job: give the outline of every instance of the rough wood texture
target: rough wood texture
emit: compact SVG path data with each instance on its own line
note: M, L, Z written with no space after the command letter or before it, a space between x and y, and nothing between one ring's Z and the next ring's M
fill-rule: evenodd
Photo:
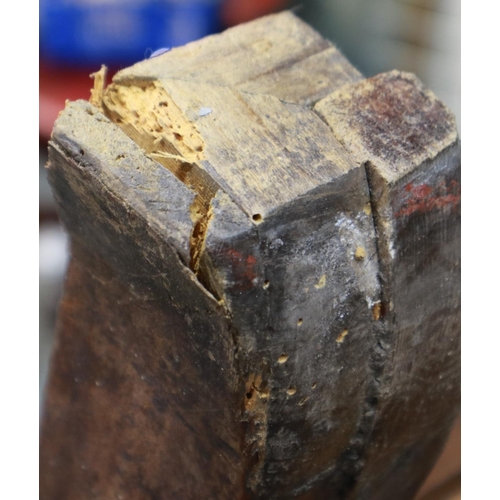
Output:
M53 361L41 438L41 498L218 499L367 499L412 498L436 458L459 406L459 145L452 116L413 76L394 72L365 80L332 45L288 12L249 23L140 63L117 74L109 86L101 89L104 73L97 74L92 102L69 103L55 125L50 148L49 177L72 243L72 261L59 314L59 337Z
M460 223L459 214L460 192L460 151L454 120L449 111L410 74L391 72L348 86L319 102L315 107L329 124L337 137L359 163L366 163L377 232L383 302L382 318L384 329L380 342L383 365L379 379L379 390L374 428L365 444L363 473L358 479L353 497L370 499L407 498L414 494L429 471L429 457L434 457L444 444L442 426L449 427L455 414L449 410L459 406L460 366L460 294Z

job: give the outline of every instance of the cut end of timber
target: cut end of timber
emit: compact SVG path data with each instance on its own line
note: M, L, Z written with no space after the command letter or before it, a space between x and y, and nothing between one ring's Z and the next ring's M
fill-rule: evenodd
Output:
M343 175L356 167L325 124L311 108L311 100L316 100L348 82L357 81L360 76L337 49L292 13L287 12L266 17L170 51L159 58L148 59L117 73L106 93L105 102L113 120L122 119L108 100L139 114L141 121L145 114L169 114L169 122L176 123L172 132L166 126L160 134L166 141L158 137L154 157L175 160L180 156L196 165L192 169L204 171L220 189L224 190L256 225L264 222L286 204ZM160 130L162 118L139 124L141 129ZM311 82L309 75L318 68L326 68L327 72ZM168 102L169 110L152 109L153 103ZM146 95L150 89L163 93L164 97ZM146 109L137 105L137 99L150 102ZM138 132L129 126L128 134L134 138ZM140 120L135 115L126 120L132 124ZM293 94L285 97L283 93L293 87ZM133 98L120 103L128 94L134 94ZM175 130L180 123L183 130Z
M361 163L369 161L377 165L378 172L390 183L398 180L422 162L432 159L445 148L457 141L458 137L454 116L446 107L431 91L425 88L415 75L399 71L391 71L348 85L326 97L315 105L315 110L327 121L335 135L351 154Z

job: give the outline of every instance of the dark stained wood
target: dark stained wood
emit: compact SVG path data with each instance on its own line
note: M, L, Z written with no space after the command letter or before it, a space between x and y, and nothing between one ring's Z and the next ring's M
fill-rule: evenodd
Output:
M60 305L59 331L47 401L41 444L40 469L40 499L131 498L201 498L234 498L240 497L245 468L241 450L242 431L239 419L239 393L232 353L233 347L231 338L210 335L214 324L207 318L196 336L191 321L197 322L192 313L176 309L171 301L157 293L149 293L138 285L131 293L131 284L121 280L105 261L95 255L83 252L78 245L68 272L65 295Z
M377 231L383 302L382 319L384 332L380 339L382 354L374 428L364 446L364 466L351 497L363 499L408 498L415 494L437 458L459 407L460 389L460 148L453 116L413 75L393 71L346 87L317 104L316 108L323 115L337 137L360 163L366 162Z
M41 456L41 498L88 498L96 495L105 498L122 494L132 498L196 498L196 492L203 489L215 498L219 493L228 499L239 493L244 471L240 449L243 436L239 414L241 388L233 352L235 347L232 329L218 302L192 278L173 248L152 230L140 212L112 194L98 170L99 159L73 161L52 144L49 173L59 204L63 206L62 217L72 237L73 262L59 316L60 324L42 433ZM188 475L178 482L180 468ZM225 477L217 478L216 469Z
M392 72L365 80L336 49L289 12L252 22L137 64L118 73L109 87L103 87L104 73L98 73L92 102L70 102L56 123L50 144L49 175L61 216L72 240L72 261L59 314L58 342L53 360L41 440L41 498L218 499L411 499L437 456L458 408L459 372L459 146L453 119L443 105L411 75Z

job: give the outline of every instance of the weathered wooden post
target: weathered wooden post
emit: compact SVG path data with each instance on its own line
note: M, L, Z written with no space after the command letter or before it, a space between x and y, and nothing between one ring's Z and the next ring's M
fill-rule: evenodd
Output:
M52 362L41 441L41 499L195 499L411 499L439 453L459 405L459 180L460 162L459 143L452 115L414 76L396 71L364 79L330 43L288 12L249 23L145 61L119 72L106 88L99 73L91 102L70 102L55 124L50 148L49 175L64 223L72 238L72 259L60 308L57 345Z

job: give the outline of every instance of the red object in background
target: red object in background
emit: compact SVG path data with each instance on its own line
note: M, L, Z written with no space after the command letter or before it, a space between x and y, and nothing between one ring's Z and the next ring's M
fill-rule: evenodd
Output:
M222 20L225 25L231 26L252 20L278 10L285 8L289 0L226 0L222 7Z
M93 86L93 81L90 77L90 74L99 70L99 67L82 69L71 69L55 66L47 66L40 62L39 77L39 131L40 139L45 140L49 139L55 121L60 111L64 109L66 100L89 99L90 95L90 90ZM108 71L108 78L110 78L115 71Z

